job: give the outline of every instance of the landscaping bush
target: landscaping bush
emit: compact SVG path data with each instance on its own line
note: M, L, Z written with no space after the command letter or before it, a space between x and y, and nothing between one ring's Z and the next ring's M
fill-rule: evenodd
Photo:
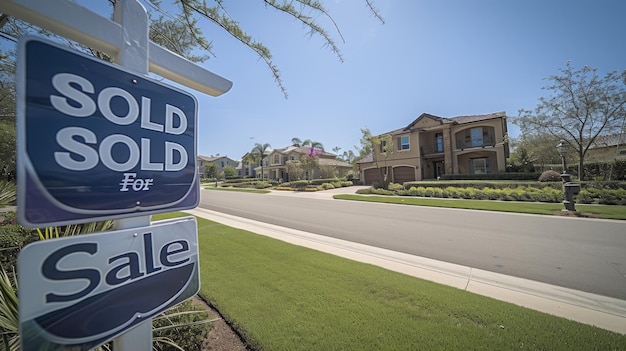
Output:
M336 187L333 184L329 183L323 183L321 186L321 188L324 190L328 190L333 189Z
M594 199L591 195L591 194L588 190L582 189L578 195L576 197L576 202L579 203L584 204L588 204L593 203Z
M404 189L403 185L402 184L394 183L389 183L388 188L388 190L393 190L391 191L400 190Z
M262 181L255 183L255 188L258 189L263 189L267 188L272 187L272 186L273 185L268 182Z
M310 183L306 180L299 180L297 181L293 181L288 183L289 185L290 186L295 189L302 189L306 188L309 184Z
M504 173L499 173L477 174L448 174L440 176L440 180L535 180L539 177L539 173L532 172L530 173L525 173L508 172Z
M208 321L208 314L202 307L194 304L189 300L171 308L153 319L153 329L154 349L164 351L172 351L181 349L191 351L200 351L202 348L202 343L210 328ZM181 348L177 348L164 342L166 340L170 340L175 342Z
M15 205L16 202L17 186L15 182L12 182L0 180L0 206Z
M562 178L561 178L559 173L553 170L547 170L549 171L544 171L540 176L538 180L541 182L555 182L562 181Z

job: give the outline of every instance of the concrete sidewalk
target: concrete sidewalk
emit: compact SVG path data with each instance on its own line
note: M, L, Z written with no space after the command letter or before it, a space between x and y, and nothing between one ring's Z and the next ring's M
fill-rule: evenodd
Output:
M278 226L229 215L200 208L184 212L226 225L274 238L282 241L328 253L365 263L376 265L391 270L518 305L616 332L626 335L626 301L505 275L393 251ZM283 194L272 194L286 196L307 196L331 199L333 194L322 195L316 193L291 195L287 192Z

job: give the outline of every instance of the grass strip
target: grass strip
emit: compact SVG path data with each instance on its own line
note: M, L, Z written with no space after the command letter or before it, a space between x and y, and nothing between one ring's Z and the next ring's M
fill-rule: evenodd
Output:
M434 283L280 241L198 218L201 268L201 294L232 322L254 349L275 350L497 350L521 349L540 350L614 350L626 348L626 336Z
M332 196L336 199L387 203L422 206L483 210L548 215L553 215L562 214L561 211L564 208L562 204L548 203L524 202L516 202L481 200L448 199L413 197L386 196L372 195L360 195L343 194ZM576 204L578 216L585 217L626 220L626 206L592 205L582 205Z
M243 188L220 187L207 186L203 189L210 190L226 191L241 192L253 193L262 194L266 194L271 192L268 190L259 189Z

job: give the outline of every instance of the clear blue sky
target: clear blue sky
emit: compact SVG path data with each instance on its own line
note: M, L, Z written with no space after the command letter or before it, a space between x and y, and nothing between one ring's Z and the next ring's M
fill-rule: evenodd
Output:
M336 41L345 60L342 64L318 36L309 37L304 26L289 16L267 8L259 1L225 1L228 11L244 30L269 47L290 96L286 100L265 64L249 49L208 21L202 24L204 33L212 42L217 57L206 61L203 66L235 83L231 91L217 98L195 92L199 105L198 152L202 155L224 155L238 160L257 143L268 143L275 148L288 146L293 137L321 142L328 151L340 146L339 154L359 144L361 128L366 127L376 134L406 126L423 112L445 117L506 111L508 116L518 116L518 109L533 109L544 92L545 77L559 73L569 59L576 68L586 65L598 68L602 75L609 71L626 69L625 20L626 2L621 0L522 0L514 1L492 0L373 0L386 22L383 26L370 13L363 0L324 0L325 4L339 27L344 38L344 44L330 22L323 17L317 18ZM509 121L510 135L517 136L520 130Z

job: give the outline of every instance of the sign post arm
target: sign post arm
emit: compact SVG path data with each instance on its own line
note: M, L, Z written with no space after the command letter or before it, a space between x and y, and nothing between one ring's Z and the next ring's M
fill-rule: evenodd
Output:
M136 37L128 37L128 32L121 27L120 22L116 23L75 3L71 0L44 1L38 0L0 0L0 12L8 14L90 47L106 53L117 59L121 54L119 49L131 41L140 40ZM230 90L233 83L226 79L189 61L182 57L150 41L146 35L146 40L149 52L145 62L149 62L149 70L170 80L212 96L219 96ZM122 25L139 26L129 21Z

